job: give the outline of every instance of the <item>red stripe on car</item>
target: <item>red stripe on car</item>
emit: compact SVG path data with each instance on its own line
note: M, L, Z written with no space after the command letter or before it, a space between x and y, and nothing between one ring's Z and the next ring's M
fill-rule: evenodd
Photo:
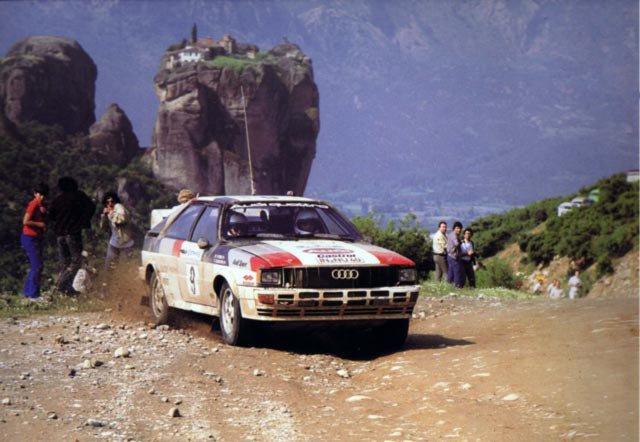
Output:
M290 253L282 251L283 252L275 252L259 255L261 256L252 257L250 261L251 270L255 271L262 268L279 267L302 266L301 261L297 257Z
M184 240L175 240L172 247L172 255L178 257L179 257L181 248L183 243L184 243Z
M375 256L379 260L381 264L388 265L397 265L413 267L415 264L412 260L405 257L399 254L394 252L377 249L364 249L369 253Z

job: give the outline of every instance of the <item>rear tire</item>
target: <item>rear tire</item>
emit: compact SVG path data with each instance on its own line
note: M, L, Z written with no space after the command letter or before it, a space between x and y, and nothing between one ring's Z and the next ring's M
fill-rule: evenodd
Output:
M237 346L246 346L250 341L251 325L248 320L242 318L241 310L239 302L237 298L227 283L223 283L221 290L220 317L220 324L221 334L224 342L230 345Z
M390 320L376 329L376 334L381 347L386 351L397 351L403 347L408 335L409 323L409 319L396 319L394 320Z
M171 309L168 305L164 291L164 290L157 274L154 272L151 276L149 289L150 307L152 316L155 324L160 325L167 324L171 318Z

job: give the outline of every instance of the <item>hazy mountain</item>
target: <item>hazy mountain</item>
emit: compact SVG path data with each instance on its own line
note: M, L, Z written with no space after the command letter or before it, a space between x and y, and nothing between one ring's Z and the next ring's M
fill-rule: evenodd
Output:
M425 198L521 202L564 193L617 171L638 167L638 3L634 1L416 1L226 1L90 3L0 3L0 48L4 53L14 41L32 34L57 34L77 39L98 65L97 112L114 100L129 114L142 144L148 144L157 107L152 79L165 47L188 36L192 22L197 22L200 34L218 38L226 32L267 49L287 38L311 57L320 94L321 132L307 193L329 198L339 190L350 197L392 195L402 188L425 192Z

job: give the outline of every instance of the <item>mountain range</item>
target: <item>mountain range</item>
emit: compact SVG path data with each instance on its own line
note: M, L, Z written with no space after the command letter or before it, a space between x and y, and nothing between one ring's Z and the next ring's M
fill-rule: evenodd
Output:
M158 104L153 91L153 76L167 46L187 36L194 21L201 35L219 37L228 33L266 49L287 40L296 43L311 57L320 97L321 128L307 194L329 199L338 194L344 199L376 198L387 201L399 193L424 194L424 201L477 201L519 204L566 192L615 172L638 167L638 2L624 0L565 2L550 0L492 1L252 1L224 1L67 3L63 2L1 3L0 8L0 51L5 52L17 39L36 34L61 35L78 40L98 65L96 100L98 113L111 102L118 102L129 116L142 145L149 145Z

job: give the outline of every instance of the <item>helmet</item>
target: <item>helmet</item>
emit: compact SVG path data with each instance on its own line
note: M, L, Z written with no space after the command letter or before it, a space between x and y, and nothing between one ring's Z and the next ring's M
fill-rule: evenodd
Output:
M228 217L227 228L227 232L231 232L232 228L236 232L230 235L232 236L242 236L246 234L247 230L247 219L245 215L239 212L231 211Z
M318 233L322 229L322 225L320 220L315 210L308 208L301 208L296 217L294 229L296 234L309 234Z

